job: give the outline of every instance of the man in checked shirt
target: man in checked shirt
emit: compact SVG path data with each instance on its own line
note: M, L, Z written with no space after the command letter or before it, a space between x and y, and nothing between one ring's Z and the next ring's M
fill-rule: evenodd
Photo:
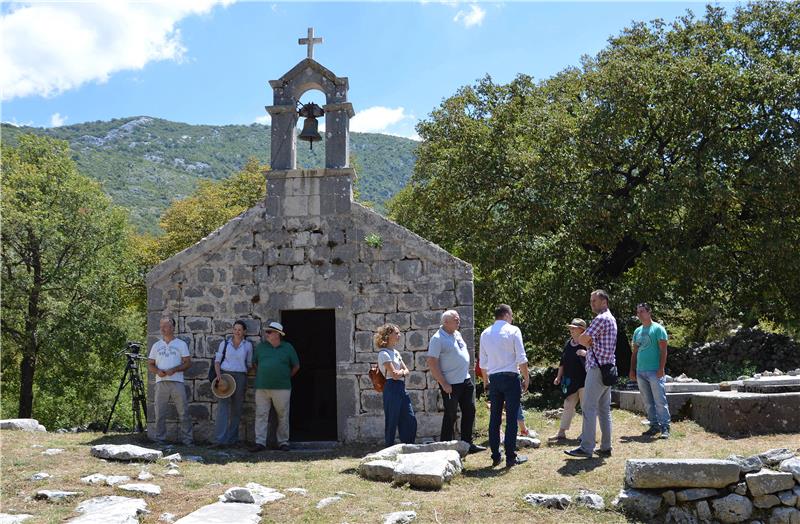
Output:
M615 354L617 335L617 322L608 309L609 297L605 291L599 289L592 292L590 298L591 309L596 315L587 329L579 338L579 343L587 347L586 366L587 371L582 405L583 415L582 438L580 447L565 452L568 456L588 458L592 457L596 442L596 425L599 416L601 435L601 445L596 454L601 457L611 457L611 442L612 422L611 415L611 387L603 384L600 366L606 364L615 364Z

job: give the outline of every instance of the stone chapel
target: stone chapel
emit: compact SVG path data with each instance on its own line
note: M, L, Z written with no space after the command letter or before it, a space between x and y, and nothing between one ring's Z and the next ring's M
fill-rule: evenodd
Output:
M234 320L243 319L248 327L248 339L257 345L264 324L275 319L283 324L287 339L296 348L302 368L293 379L290 413L290 441L374 442L383 440L384 419L381 393L374 391L367 371L378 359L372 335L385 321L397 324L403 331L399 349L411 372L406 384L419 423L418 438L438 437L441 424L441 400L438 386L427 369L425 353L430 336L439 328L441 312L456 308L462 318L461 333L474 355L473 284L472 266L352 199L354 171L349 165L349 122L355 113L348 99L348 78L339 77L313 59L313 44L322 42L309 29L309 38L299 42L308 45L308 56L271 85L274 104L266 108L271 116L271 169L266 170L267 200L237 217L202 240L158 265L147 276L147 348L159 338L159 319L165 315L177 320L176 335L188 344L194 365L184 374L196 442L211 440L217 405L206 376L222 337L230 336ZM311 89L325 94L325 168L299 170L296 165L298 100ZM251 376L239 436L251 442L254 436L254 390ZM148 393L148 434L154 432L154 376L150 373ZM168 422L170 434L176 434L175 410Z

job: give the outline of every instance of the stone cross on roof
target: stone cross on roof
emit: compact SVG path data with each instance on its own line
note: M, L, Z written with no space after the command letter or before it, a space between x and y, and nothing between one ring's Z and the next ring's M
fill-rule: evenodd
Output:
M298 39L298 45L307 45L307 59L313 59L313 48L315 44L319 44L323 43L323 38L314 38L314 31L313 27L309 27L307 33L307 38L302 38Z

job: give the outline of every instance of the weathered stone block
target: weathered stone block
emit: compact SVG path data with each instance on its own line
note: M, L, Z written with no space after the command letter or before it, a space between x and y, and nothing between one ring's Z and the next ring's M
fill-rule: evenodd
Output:
M344 306L346 301L344 293L337 291L316 291L315 298L315 306L319 308L339 308Z
M427 300L424 294L403 294L398 296L398 311L409 312L422 311L428 309Z
M189 414L194 421L209 420L210 416L210 410L208 404L198 403L191 403L189 406Z
M472 281L468 280L466 281L459 281L455 287L455 294L458 305L463 306L467 305L471 306L474 302L474 285Z
M752 515L753 509L753 505L749 499L740 495L735 494L731 494L723 498L715 499L711 502L714 512L714 516L720 521L724 523L736 523L745 521Z
M400 260L395 262L395 273L401 278L407 281L413 281L419 278L422 274L422 263L418 260Z
M660 510L662 502L662 497L651 493L645 492L630 488L625 488L619 492L618 496L612 503L613 506L619 508L627 515L644 520L648 521L654 518Z
M437 311L425 311L415 312L411 314L411 325L413 329L437 329L440 325L441 314L445 311L443 310L439 310Z
M427 331L406 331L405 334L406 344L405 348L408 350L413 351L427 350L429 340L428 339Z
M722 488L739 480L739 466L735 462L724 460L700 459L629 459L626 463L626 470L625 481L626 485L635 488L705 487L714 488Z
M770 508L774 506L780 505L780 499L776 495L772 494L766 495L761 495L753 497L752 502L755 507L761 509L765 509Z
M366 331L357 331L355 334L354 347L357 352L371 352L373 348L373 333Z
M409 389L419 389L417 390L425 389L427 385L426 377L426 373L418 371L412 371L406 378L406 388Z
M800 524L800 510L794 508L783 507L779 508L775 508L772 512L770 517L769 524Z
M410 314L408 313L398 312L400 313L388 313L385 318L386 322L395 324L404 332L410 328Z
M794 485L794 479L792 474L788 472L777 472L765 469L755 473L749 473L745 475L745 480L751 494L756 497L781 491L792 489Z
M376 413L379 412L383 412L383 394L373 390L368 390L366 391L362 391L360 396L361 402L361 410L363 411Z
M210 361L206 360L192 360L191 367L184 372L184 379L190 379L207 377Z
M300 248L285 248L280 250L279 249L278 259L278 263L282 265L292 265L303 264L305 255L305 250Z
M682 502L693 501L708 498L718 495L719 492L715 489L707 488L692 488L679 491L676 494L677 501Z
M211 326L211 319L207 317L186 317L185 322L186 328L191 332L196 333L198 332L209 333L212 331Z
M411 400L411 404L415 412L418 411L424 411L425 406L424 397L423 391L419 390L406 390Z
M432 294L429 298L429 304L431 308L446 310L454 308L456 304L455 294L451 291L444 291L442 292Z
M232 269L233 274L232 277L233 283L240 284L248 284L254 282L254 272L252 266L235 265Z
M368 313L364 313L356 315L356 328L365 331L376 331L380 326L384 324L384 314Z
M296 265L292 267L292 278L297 281L309 281L313 278L316 272L313 267L308 265Z

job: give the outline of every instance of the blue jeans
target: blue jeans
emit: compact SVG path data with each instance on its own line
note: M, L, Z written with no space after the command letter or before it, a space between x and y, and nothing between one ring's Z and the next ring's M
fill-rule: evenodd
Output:
M657 371L636 371L637 383L646 412L651 427L663 429L668 429L670 424L670 416L665 387L665 381L664 377L659 379L656 375Z
M409 395L406 391L404 380L387 379L383 391L383 403L385 418L385 446L393 446L397 432L402 443L414 443L417 430L417 423Z
M243 404L245 396L247 381L246 373L242 372L235 372L223 371L223 373L227 373L234 377L236 385L235 391L233 395L224 399L218 399L218 405L215 424L215 439L216 443L229 445L236 444L239 439L239 429Z
M489 376L490 383L489 394L491 405L489 428L489 441L492 459L497 461L501 456L499 451L500 439L499 434L503 407L505 404L506 414L506 424L504 442L506 459L507 463L514 462L516 456L517 418L520 408L521 394L522 390L519 375L515 373L496 373Z

